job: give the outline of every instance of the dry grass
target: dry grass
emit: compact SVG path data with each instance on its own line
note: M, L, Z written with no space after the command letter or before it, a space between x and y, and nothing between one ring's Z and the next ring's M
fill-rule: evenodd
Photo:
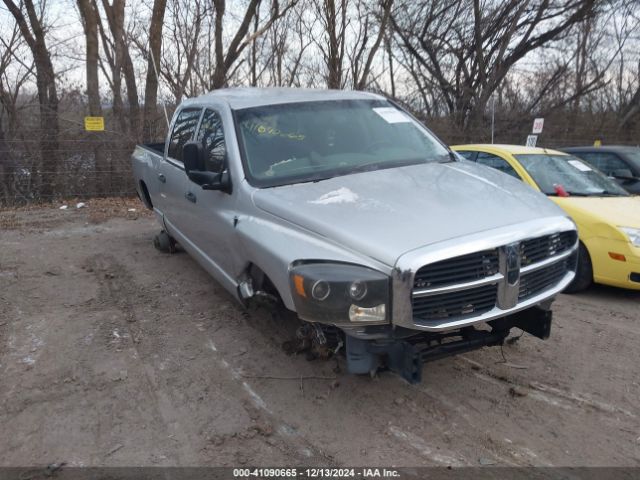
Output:
M137 197L111 197L107 198L96 198L87 200L69 199L52 203L39 203L13 208L0 208L0 230L15 230L25 228L45 228L67 221L70 215L84 215L88 223L101 223L112 218L123 218L136 219L142 216L148 216L152 215ZM84 206L80 208L76 207L82 202ZM66 205L66 209L59 208Z

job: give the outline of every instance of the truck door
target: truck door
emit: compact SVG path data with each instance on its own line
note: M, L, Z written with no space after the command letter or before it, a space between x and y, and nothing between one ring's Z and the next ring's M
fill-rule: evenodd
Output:
M222 283L227 285L233 281L235 265L233 243L235 232L234 224L236 195L220 191L204 190L201 187L187 178L183 197L187 198L188 206L184 216L185 226L185 236L194 243L198 250L196 254L202 256L210 273ZM202 143L205 157L204 163L207 170L218 173L225 168L226 147L224 131L221 116L215 110L207 108L204 112L196 140Z
M159 168L158 179L160 186L161 206L166 224L172 235L177 236L184 233L184 221L183 213L190 203L185 196L187 178L184 168L182 157L184 144L193 139L202 112L202 108L185 108L178 113L173 124L164 156Z

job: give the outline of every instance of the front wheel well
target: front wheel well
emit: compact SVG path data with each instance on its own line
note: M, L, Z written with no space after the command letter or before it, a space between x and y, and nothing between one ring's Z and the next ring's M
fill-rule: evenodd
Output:
M590 254L585 244L581 240L579 243L579 252L577 262L577 266L576 275L573 281L568 285L564 291L566 293L576 293L586 289L593 283L593 267Z
M254 263L250 263L245 270L245 279L249 280L254 296L257 291L272 297L277 301L277 303L282 305L284 304L282 296L272 280L269 277L259 266Z

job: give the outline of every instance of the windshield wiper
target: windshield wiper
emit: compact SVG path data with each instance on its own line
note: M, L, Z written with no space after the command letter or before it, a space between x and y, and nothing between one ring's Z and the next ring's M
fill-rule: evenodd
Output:
M588 197L594 195L591 193L583 192L567 191L567 194L571 196Z
M596 195L609 196L613 197L624 196L628 196L628 194L623 193L619 192L615 192L606 190L597 193L599 194Z
M584 197L588 197L611 196L626 196L619 193L603 190L604 191L592 192L586 192L566 191L567 196ZM563 196L556 192L550 192L546 195L553 196Z
M381 166L385 165L385 162L375 161L376 162L371 162L358 165L348 169L348 173L366 172L378 170Z
M562 194L556 191L552 192L546 192L546 195L551 196L555 196L566 197L570 196L587 197L592 195L590 194L582 192L565 191L565 194Z

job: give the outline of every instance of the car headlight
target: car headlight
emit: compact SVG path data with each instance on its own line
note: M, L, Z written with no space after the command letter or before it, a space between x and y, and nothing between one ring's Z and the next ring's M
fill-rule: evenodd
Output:
M357 265L334 263L305 263L290 268L290 282L297 314L304 320L335 324L373 324L388 323L389 307L389 277L377 271Z
M636 228L628 227L619 227L621 231L625 233L632 244L637 247L640 247L640 229Z

